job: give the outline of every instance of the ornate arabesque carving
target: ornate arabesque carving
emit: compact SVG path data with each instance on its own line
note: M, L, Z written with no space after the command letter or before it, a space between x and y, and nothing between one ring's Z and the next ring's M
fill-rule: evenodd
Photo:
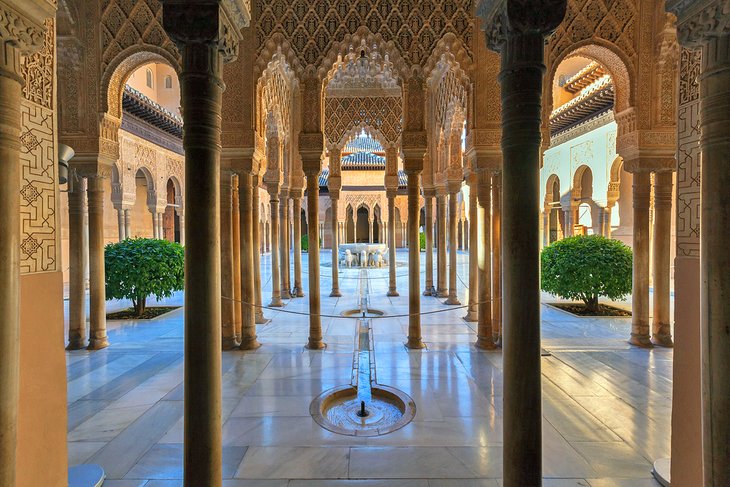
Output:
M293 91L297 85L297 80L280 48L270 61L259 82L261 91L260 108L259 112L264 119L275 124L277 132L282 139L288 139L291 133L292 116L291 111L293 103Z
M46 34L43 25L33 23L25 17L10 9L3 4L0 8L0 39L12 41L13 45L17 46L22 54L26 54L35 52L43 46Z
M730 19L727 14L730 10L730 0L711 1L701 8L697 9L692 8L701 0L669 0L666 9L676 14L679 18L678 38L680 43L685 46L700 47L701 43L709 37L727 34L730 30Z
M325 98L324 106L325 126L325 136L330 146L337 147L343 147L353 129L371 127L382 135L384 146L393 146L398 143L402 130L402 98L398 96L388 96L386 97L351 97Z

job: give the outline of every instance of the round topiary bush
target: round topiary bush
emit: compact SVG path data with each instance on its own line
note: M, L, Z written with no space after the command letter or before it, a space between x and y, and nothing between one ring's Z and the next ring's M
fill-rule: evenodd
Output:
M600 296L615 300L621 299L632 292L632 250L620 241L594 235L569 237L554 243L544 248L541 255L541 284L542 290L566 299L583 301L587 312L596 312L600 309L598 300Z
M105 278L107 299L131 299L136 315L140 318L145 310L147 297L154 296L158 300L170 296L176 291L184 289L184 250L180 244L158 239L137 238L124 240L118 243L108 244L105 248Z

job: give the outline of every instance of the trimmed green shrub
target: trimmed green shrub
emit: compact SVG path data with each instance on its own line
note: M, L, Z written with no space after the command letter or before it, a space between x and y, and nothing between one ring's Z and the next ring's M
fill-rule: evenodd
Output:
M137 316L142 316L145 310L147 297L155 296L157 300L170 296L176 291L184 289L184 249L180 244L158 239L137 238L127 239L118 243L108 244L105 248L105 278L107 299L131 299Z
M424 232L420 232L419 234L420 250L421 250L425 251L426 245L426 236Z
M541 289L565 299L582 300L587 311L594 312L598 311L600 295L616 301L621 299L632 292L632 250L620 241L596 235L590 236L574 236L556 242L544 248L541 255Z
M301 247L302 251L308 251L308 246L309 248L308 241L308 234L307 236L306 234L301 237Z

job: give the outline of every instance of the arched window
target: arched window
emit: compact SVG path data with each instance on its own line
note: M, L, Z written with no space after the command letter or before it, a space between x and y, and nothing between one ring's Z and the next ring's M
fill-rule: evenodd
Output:
M147 87L152 88L154 88L153 78L153 74L152 70L148 68L146 71L146 83Z
M172 81L172 77L171 75L167 75L165 78L165 88L168 89L172 89L173 85Z

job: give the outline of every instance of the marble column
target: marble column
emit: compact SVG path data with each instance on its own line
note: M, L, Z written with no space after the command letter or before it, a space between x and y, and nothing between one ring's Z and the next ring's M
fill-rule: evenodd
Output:
M563 222L563 232L565 238L570 237L574 235L574 213L572 205L568 205L566 209L565 205L561 207L564 215Z
M389 227L388 234L388 242L389 284L387 295L392 297L399 296L397 289L396 264L395 225L395 194L397 190L390 189L386 189L388 205L388 223Z
M118 237L120 242L127 238L125 237L124 214L124 209L120 207L121 208L116 208L118 225Z
M373 242L374 244L374 227L373 223L375 218L371 216L368 220L369 231L368 238L368 243L372 244Z
M166 239L166 237L164 231L164 213L158 213L157 216L158 230L158 234L160 239Z
M501 347L503 334L502 325L502 308L503 304L502 293L502 277L503 271L501 255L502 255L502 237L501 224L502 202L502 171L496 171L491 174L492 190L491 241L491 261L492 285L491 289L492 307L492 327L496 337L496 344Z
M241 241L241 294L242 298L241 309L242 321L240 350L251 350L261 347L256 335L255 308L255 281L253 269L254 265L254 254L257 250L253 237L254 233L253 208L253 178L250 172L244 171L239 174L240 221Z
M468 251L470 247L469 245L470 243L470 229L471 227L469 219L465 218L462 222L462 226L463 232L462 234L463 242L462 246L463 250Z
M293 211L292 209L292 218L294 249L294 286L293 293L295 297L304 297L304 294L302 284L302 271L301 220L301 195L298 194L292 198Z
M68 333L69 341L66 350L77 350L87 347L85 283L86 267L85 250L87 243L86 227L84 223L86 208L85 200L86 196L86 182L85 178L79 178L74 184L73 191L68 192L69 218L69 329Z
M491 245L491 182L489 173L483 170L476 174L478 178L477 197L478 242L477 265L478 310L477 339L474 345L478 348L487 350L496 348L495 337L492 315L492 283L490 251Z
M180 212L178 212L179 222L180 240L180 244L185 247L185 217L184 213Z
M252 205L253 237L252 235L254 249L253 256L255 306L254 310L255 320L255 324L265 324L269 322L265 317L262 309L263 304L261 278L261 234L260 211L259 176L254 176L252 179L253 186L252 191Z
M425 227L425 289L422 294L425 296L431 296L435 294L433 278L433 196L432 194L433 190L424 190L425 220L426 218Z
M279 240L280 264L280 283L281 287L280 292L282 299L291 299L291 289L289 279L289 203L288 190L282 187L280 195L279 216L280 225Z
M124 216L125 238L132 238L131 225L131 219L130 210L128 209L124 209ZM181 244L182 242L182 228L181 230ZM182 219L181 221L181 229L182 227Z
M437 208L437 288L436 292L438 297L446 297L448 294L447 286L446 261L446 206L445 195L440 194L436 196Z
M422 340L420 314L420 249L412 244L408 251L408 257L409 265L408 269L409 283L409 315L408 336L406 347L410 349L423 349L425 345ZM408 212L408 233L410 242L418 242L419 224L420 188L420 170L407 170Z
M449 284L448 297L444 304L451 305L461 305L457 293L457 268L458 224L458 219L457 215L458 211L458 202L457 198L458 192L457 188L450 188L449 197L449 275Z
M632 328L629 343L642 347L652 347L649 332L649 281L650 263L649 259L650 247L649 221L650 199L650 172L635 172L633 176L633 209L634 213L633 232L633 275L632 298Z
M220 176L220 235L221 269L221 314L222 350L230 350L236 348L239 344L236 339L234 319L234 307L241 305L233 301L234 295L234 284L232 216L232 176L229 170L223 170Z
M88 178L87 185L88 208L89 276L90 314L89 312L90 323L89 350L98 350L109 346L106 328L104 248L104 197L103 180L101 176L96 175Z
M242 311L240 304L242 300L241 289L241 253L240 216L239 179L238 175L234 175L232 179L231 198L232 196L231 207L232 249L233 255L232 267L233 277L233 322L236 341L240 344L241 337Z
M322 332L320 310L320 258L318 233L319 223L319 183L318 179L319 171L305 170L307 185L307 214L309 249L308 255L309 273L309 304L310 322L308 342L305 348L317 350L325 348Z
M158 232L159 226L158 228L157 214L154 209L150 209L152 221L152 231L153 239L158 239L160 238Z
M670 260L671 238L671 222L673 179L673 173L668 171L655 172L654 185L654 221L653 244L653 303L652 343L664 347L673 347L671 332L670 299Z
M567 0L543 0L535 4L508 0L486 4L480 12L485 21L487 45L501 52L501 70L499 75L502 105L502 151L503 159L502 182L505 196L502 200L502 235L504 267L510 270L503 275L504 315L504 348L503 352L504 392L503 487L533 487L542 485L542 434L540 326L540 168L543 81L545 76L544 52L545 38L562 22L566 9ZM501 29L492 28L499 24L503 25Z
M727 436L730 431L730 373L727 368L730 361L730 298L730 255L727 250L730 239L730 146L730 36L728 32L728 17L727 2L710 2L702 17L715 27L717 35L704 38L702 54L702 72L699 77L700 86L701 149L702 153L701 172L701 312L704 410L703 417L703 432L705 485L716 487L730 485L730 443ZM719 16L719 8L724 8L721 21L710 22L713 14ZM697 29L702 36L703 27Z
M270 200L270 235L271 255L272 295L269 307L283 307L281 292L281 288L279 259L280 255L279 248L279 190L276 185L270 185L268 189Z
M330 200L331 204L330 211L330 219L332 238L331 251L332 257L332 265L331 269L332 279L332 287L330 297L340 297L341 293L339 287L339 252L338 248L339 240L339 227L337 219L338 217L338 203L339 191L335 194L330 190Z
M477 174L470 174L468 178L469 184L469 223L468 227L469 271L469 299L467 313L464 319L469 322L477 322L478 318L479 286L478 288L479 270L479 253L478 210L478 202L477 197L478 193Z

